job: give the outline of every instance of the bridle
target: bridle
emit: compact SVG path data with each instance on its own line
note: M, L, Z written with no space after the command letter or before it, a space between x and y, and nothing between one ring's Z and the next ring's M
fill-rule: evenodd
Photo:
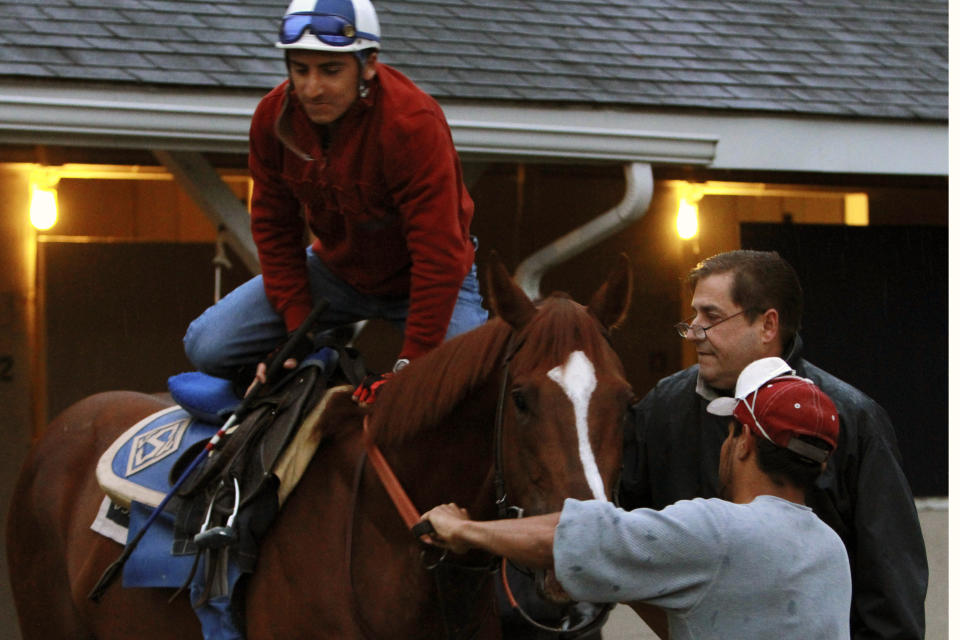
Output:
M495 503L497 507L498 519L505 519L509 517L523 517L523 511L522 507L507 504L507 499L503 457L503 426L508 382L510 378L509 371L509 366L512 359L524 344L524 339L516 340L517 332L511 332L502 364L502 373L496 409L494 424L494 450L495 454L493 483L494 487Z
M503 445L503 428L506 405L507 388L510 378L510 362L524 344L525 340L512 331L508 340L502 364L502 372L494 421L494 472L493 483L498 519L523 517L523 507L508 504L504 468ZM554 633L583 635L602 626L612 608L613 604L572 603L567 609L583 609L586 604L596 609L592 615L583 616L579 622L571 625L569 614L561 620L560 626L554 627L536 621L523 609L514 596L507 577L507 559L503 557L499 563L504 590L510 604L526 623L538 629ZM365 435L365 456L371 463L403 519L415 537L421 539L433 530L428 520L420 522L418 512L406 494L379 450ZM425 561L426 553L421 553L421 559L429 572L449 561L445 551L440 558L429 562ZM361 457L355 482L354 499L358 489L364 461ZM348 540L348 567L350 559L350 540Z
M524 344L524 338L516 339L517 333L511 332L502 366L502 373L494 424L494 448L495 452L494 473L494 482L495 500L499 519L514 518L523 518L524 511L522 507L515 505L508 505L503 457L503 427L507 387L510 377L509 367L513 358ZM522 617L526 623L538 629L554 633L577 634L586 634L603 625L613 607L613 604L593 605L597 610L594 615L585 617L571 627L569 615L561 621L561 626L557 627L546 625L535 620L527 613L515 598L508 580L508 560L505 556L500 563L501 578L504 591L511 606ZM530 573L525 570L517 567L521 572ZM573 608L580 603L575 603L568 608Z

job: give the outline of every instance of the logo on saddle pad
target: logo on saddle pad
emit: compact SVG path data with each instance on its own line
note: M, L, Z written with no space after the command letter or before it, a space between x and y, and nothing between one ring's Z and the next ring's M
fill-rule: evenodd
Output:
M132 442L126 470L126 478L155 464L178 450L184 435L190 422L189 417L137 435Z

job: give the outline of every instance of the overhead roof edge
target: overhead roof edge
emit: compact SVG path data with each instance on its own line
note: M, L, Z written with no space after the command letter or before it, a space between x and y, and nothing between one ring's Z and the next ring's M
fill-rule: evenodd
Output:
M534 143L551 142L545 147L561 156L567 147L589 150L598 161L605 152L613 159L638 162L698 164L717 169L796 172L948 176L948 123L942 122L889 120L715 111L639 110L502 106L461 102L442 104L457 139L458 129L454 124L485 123L460 130L465 150L474 138L486 133L504 150L512 144L532 149ZM593 146L578 147L577 143L592 142ZM521 135L532 137L527 141L520 139ZM519 138L511 142L509 135Z
M465 159L538 159L542 161L641 162L660 164L691 164L723 169L924 175L948 175L948 139L946 123L862 120L737 113L709 113L505 106L460 101L443 104L457 148ZM0 80L0 143L246 153L249 122L262 92L191 91L104 85L35 84Z
M594 128L566 125L547 126L496 120L488 121L448 118L456 148L463 155L528 158L532 157L554 160L608 161L709 165L714 159L718 140L715 136L609 128Z
M0 142L122 148L231 152L246 153L250 118L260 96L211 92L137 89L119 86L95 85L84 87L44 84L31 85L20 82L9 86L0 81Z

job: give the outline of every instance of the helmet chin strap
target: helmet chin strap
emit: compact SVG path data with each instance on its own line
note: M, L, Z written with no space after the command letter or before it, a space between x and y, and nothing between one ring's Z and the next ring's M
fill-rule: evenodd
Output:
M371 50L369 49L364 49L359 51L353 52L358 62L358 96L361 98L367 98L370 91L363 76L364 69L370 56Z

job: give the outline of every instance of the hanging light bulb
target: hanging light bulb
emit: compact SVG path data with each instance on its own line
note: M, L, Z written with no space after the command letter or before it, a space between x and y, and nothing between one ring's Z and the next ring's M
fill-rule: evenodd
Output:
M40 170L33 174L31 181L30 222L37 230L47 230L53 227L57 219L57 187L58 177L48 172Z
M691 240L696 238L699 230L699 203L705 194L704 184L684 182L679 184L677 188L679 198L676 222L676 228L679 237L684 240Z
M680 238L684 240L688 240L696 236L698 229L698 206L696 201L684 197L679 201L676 223L677 232Z

